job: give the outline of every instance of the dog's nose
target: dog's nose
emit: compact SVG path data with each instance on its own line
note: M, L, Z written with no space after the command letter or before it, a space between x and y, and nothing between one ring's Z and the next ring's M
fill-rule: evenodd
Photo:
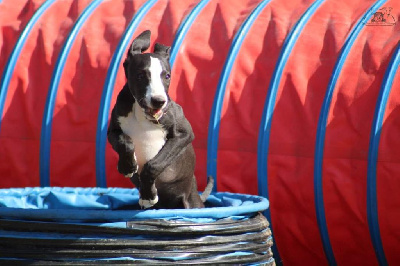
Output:
M166 101L164 97L160 96L152 96L151 99L151 103L152 107L158 109L162 107L165 103Z

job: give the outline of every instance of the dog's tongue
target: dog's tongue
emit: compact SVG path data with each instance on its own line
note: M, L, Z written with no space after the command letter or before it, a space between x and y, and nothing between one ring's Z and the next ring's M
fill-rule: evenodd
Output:
M154 116L162 110L160 109L150 109L150 112L152 116Z
M149 109L149 112L152 117L158 120L162 115L162 109Z

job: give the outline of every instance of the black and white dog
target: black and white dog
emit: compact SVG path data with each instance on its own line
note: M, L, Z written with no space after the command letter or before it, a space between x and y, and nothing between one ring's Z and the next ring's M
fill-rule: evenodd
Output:
M158 208L200 208L205 207L203 203L211 191L213 184L211 177L205 191L200 198L197 189L197 184L194 174L195 156L192 144L194 137L193 131L180 106L169 98L168 91L171 76L170 72L169 57L170 47L155 43L154 53L142 53L150 47L150 31L143 31L132 43L129 49L126 60L123 64L127 82L119 94L112 112L110 124L108 130L108 139L114 150L119 154L118 171L126 177L129 177L140 191L140 198L139 203L142 208L148 208L154 206Z

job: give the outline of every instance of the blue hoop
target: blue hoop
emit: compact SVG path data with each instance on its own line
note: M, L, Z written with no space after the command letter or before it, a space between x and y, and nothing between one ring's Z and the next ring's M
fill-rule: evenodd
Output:
M88 18L103 0L94 0L86 7L75 23L62 48L60 53L53 73L49 90L47 97L44 114L42 122L42 126L40 148L40 186L50 186L50 149L51 139L52 121L56 98L59 84L66 61L73 44L81 28Z

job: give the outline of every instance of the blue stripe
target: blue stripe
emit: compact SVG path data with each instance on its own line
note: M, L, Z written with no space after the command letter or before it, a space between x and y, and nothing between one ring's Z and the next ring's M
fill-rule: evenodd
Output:
M322 168L325 138L327 118L329 113L333 92L337 81L345 61L356 38L368 19L373 15L386 0L379 0L374 5L369 8L362 18L358 20L354 27L347 38L341 50L340 54L333 70L333 73L330 79L322 107L317 127L314 163L314 183L315 201L317 220L326 255L330 264L335 263L330 245L329 237L327 228L326 221L323 197L322 174Z
M126 48L129 44L131 37L141 21L147 13L158 0L148 0L136 13L124 33L113 55L107 74L105 83L103 89L99 111L96 138L96 183L98 187L107 187L105 168L105 155L107 136L108 117L109 115L111 99L119 67Z
M218 141L220 124L221 114L225 93L230 74L233 66L242 44L257 17L268 3L271 1L269 0L264 0L257 5L251 13L245 20L236 34L231 45L230 49L221 74L214 99L209 125L207 151L207 175L214 177L215 181L213 191L217 191L217 161Z
M171 48L170 58L170 62L172 68L177 55L177 54L186 35L189 29L199 14L203 9L210 1L211 0L201 0L192 10L189 15L187 15L180 25Z
M389 96L393 83L394 78L399 67L400 61L400 43L399 43L393 55L385 74L377 101L372 128L371 130L369 151L368 160L367 187L367 216L370 234L374 249L380 265L388 265L382 244L379 227L377 200L377 180L376 182L377 174L378 150L379 144L380 142L381 130L386 107Z
M26 41L33 27L46 10L53 4L55 0L48 0L42 4L34 14L29 21L22 32L18 40L15 45L13 50L9 57L3 73L0 85L0 130L1 128L2 119L1 118L4 110L4 106L8 89L16 64L17 60Z
M317 0L308 8L290 32L284 43L272 77L270 83L262 115L260 126L258 142L257 164L258 190L259 195L269 198L268 189L268 171L267 166L268 154L273 112L275 107L276 97L279 86L284 68L285 67L290 54L303 28L318 8L325 0ZM272 227L270 208L265 213L266 217L271 223L271 229Z
M50 186L50 147L51 139L52 121L56 98L59 84L65 64L72 46L79 31L88 18L97 7L103 0L94 0L86 7L75 23L60 52L52 77L47 97L44 113L42 124L40 151L40 186Z

